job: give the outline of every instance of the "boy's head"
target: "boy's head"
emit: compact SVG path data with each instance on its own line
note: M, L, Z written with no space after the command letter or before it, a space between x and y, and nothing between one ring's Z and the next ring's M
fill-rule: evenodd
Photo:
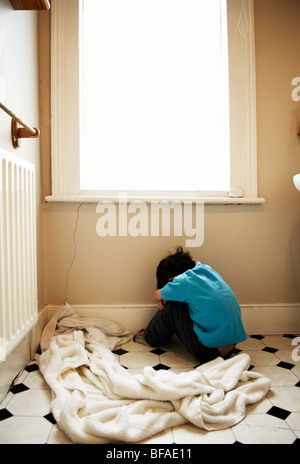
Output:
M160 289L166 285L170 279L175 277L183 273L189 269L194 268L196 264L190 255L188 251L184 252L181 246L179 246L174 254L170 254L165 258L161 260L158 266L156 271L157 285L157 289Z

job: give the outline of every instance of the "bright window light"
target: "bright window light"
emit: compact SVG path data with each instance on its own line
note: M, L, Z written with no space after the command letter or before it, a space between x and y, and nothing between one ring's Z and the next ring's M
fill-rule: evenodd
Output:
M82 23L81 88L82 94L80 168L80 187L82 191L228 191L230 186L229 98L226 0L83 0Z

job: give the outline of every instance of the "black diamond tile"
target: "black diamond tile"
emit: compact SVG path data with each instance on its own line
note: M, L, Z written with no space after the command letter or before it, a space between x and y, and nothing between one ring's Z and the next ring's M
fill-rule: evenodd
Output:
M123 349L118 349L114 351L113 352L113 353L121 356L122 355L128 353L128 351Z
M31 365L27 365L25 369L25 371L29 372L33 372L39 370L39 368L37 364L29 364Z
M258 340L262 340L264 337L265 336L259 335L251 335L250 337Z
M288 418L291 412L273 405L267 413L268 414L282 420ZM16 385L11 388L11 392L16 394L30 389L25 385L21 383ZM0 421L4 421L14 415L7 409L2 409L0 404ZM285 372L289 375L288 371L294 367L294 364L281 361L277 366L288 370ZM32 372L38 370L38 365L36 363L28 365L25 369L28 372ZM167 352L167 351L160 348L151 349L151 354L160 355ZM168 370L172 368L160 363L153 367L156 370ZM52 424L56 424L56 422L51 412L43 417ZM271 353L276 353L278 350L270 346L266 346L261 350ZM121 348L114 351L115 354L120 355L122 360L122 355L128 353L128 351ZM259 340L263 340L264 336L258 335L253 335L249 337ZM295 336L291 334L287 334L282 336L292 340ZM233 353L237 354L244 351L236 348ZM293 443L294 445L300 444L300 440L298 437ZM244 443L237 440L233 444L239 445ZM300 380L296 379L297 381L296 386L300 388ZM250 365L249 370L253 369L254 365ZM129 367L122 366L126 369Z
M13 414L12 414L6 409L0 409L0 421L1 421L13 416Z
M274 406L266 413L270 415L278 418L284 420L291 414L291 412L287 410Z
M274 348L267 346L261 350L267 352L271 353L274 353L278 351L279 350Z
M234 354L238 354L242 352L242 350L241 349L234 347L236 348L234 348L232 353Z
M153 369L158 370L169 370L170 368L170 367L163 364L158 364L154 366L153 365Z
M14 385L10 390L13 394L17 394L27 390L29 390L29 388L25 385L21 383L20 384Z
M296 338L296 335L292 334L284 334L283 337L287 338L292 339Z
M277 364L277 366L282 368L291 370L291 369L296 366L293 364L281 361L281 362Z
M160 354L166 353L166 350L160 349L161 348L156 348L150 351L150 352L157 355L162 355Z
M50 413L44 416L43 417L53 424L56 424L56 422L54 418L52 413Z
M40 355L42 354L42 351L40 345L36 353Z

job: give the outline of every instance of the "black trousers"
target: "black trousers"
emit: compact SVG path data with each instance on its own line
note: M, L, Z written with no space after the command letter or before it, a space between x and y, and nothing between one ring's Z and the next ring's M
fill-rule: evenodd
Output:
M200 364L208 362L220 356L220 354L217 348L210 348L203 345L198 339L193 329L193 322L189 314L188 306L186 303L174 302L167 302L162 310L157 312L144 332L144 338L149 345L155 347L159 346L170 339L174 333L175 333L187 349L190 352L199 360Z

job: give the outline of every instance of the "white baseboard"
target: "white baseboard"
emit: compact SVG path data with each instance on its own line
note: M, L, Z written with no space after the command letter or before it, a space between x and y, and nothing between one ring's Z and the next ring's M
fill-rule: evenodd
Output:
M242 317L247 334L300 334L300 304L271 304L267 305L260 304L256 305L241 305Z
M47 308L44 308L40 311L38 320L33 327L7 355L5 360L0 363L0 402L4 399L13 381L26 366L31 359L33 359L36 352L40 344L41 332L49 320L47 312Z
M242 316L245 328L248 335L255 334L285 334L289 333L299 335L300 333L300 303L298 304L257 304L241 305ZM134 333L141 329L146 327L148 323L156 312L156 305L72 305L73 309L80 314L92 317L107 319L120 324ZM58 310L58 306L46 305L49 319Z

